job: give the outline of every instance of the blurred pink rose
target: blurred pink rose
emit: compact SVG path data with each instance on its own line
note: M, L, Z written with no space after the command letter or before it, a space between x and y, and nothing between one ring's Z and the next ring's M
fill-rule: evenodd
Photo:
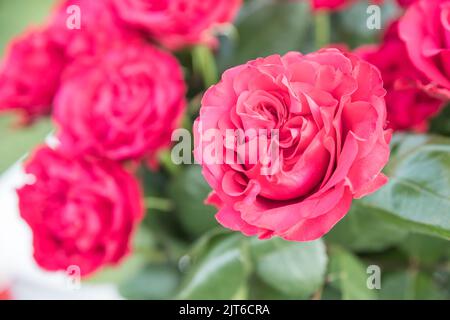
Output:
M180 65L174 57L147 44L129 43L125 46L118 46L99 56L86 56L70 66L64 76L61 87L55 99L54 117L59 129L59 137L66 153L88 153L95 156L118 160L138 160L145 156L151 156L161 149L169 146L172 130L178 126L185 109L185 86Z
M50 113L53 98L59 84L61 73L65 63L65 59L62 51L51 39L49 32L46 30L33 30L18 38L12 42L7 50L6 56L0 67L0 111L6 111L15 110L21 114L23 122L28 123L33 120L38 116Z
M81 54L102 54L116 43L131 41L139 36L137 33L129 29L118 19L110 0L65 0L58 5L49 20L48 27L54 40L63 48L68 58L73 58ZM79 18L76 17L79 13Z
M427 83L424 83L424 89L431 94L438 96L446 100L450 100L450 0L418 0L409 7L404 16L400 19L399 28L400 38L404 40L410 58L415 67L422 72L428 79Z
M77 266L84 277L105 265L116 264L129 252L131 236L137 224L143 216L143 207L140 189L136 180L116 163L105 160L96 160L85 158L73 158L46 147L40 147L25 165L25 172L35 177L33 181L18 190L19 202L21 216L29 225L33 233L34 256L38 264L43 268L51 271L64 270L71 266Z
M231 69L224 73L220 82L205 93L199 117L194 124L195 147L194 152L197 161L202 165L205 178L213 189L209 201L220 209L216 217L222 225L233 230L238 230L247 235L257 235L261 238L278 236L288 240L307 241L316 239L324 235L348 212L353 198L358 198L373 192L388 180L381 172L388 160L391 131L385 129L386 121L385 92L380 74L374 66L351 54L345 54L336 49L324 49L318 52L305 55L293 52L281 57L277 55L257 59ZM212 163L207 158L211 152L207 136L213 129L223 138L229 129L242 131L255 130L277 130L279 139L271 144L254 144L265 138L258 135L247 135L224 143L217 153L232 153L241 162ZM275 170L268 174L261 171L268 159ZM251 163L249 155L258 154L257 162ZM278 145L278 153L274 156L272 150L274 145Z
M210 45L214 45L217 41L214 36L214 28L220 25L232 22L242 4L242 0L133 0L112 0L117 10L117 13L123 21L146 32L154 39L170 49L178 49L185 46L201 43Z
M12 298L9 287L0 281L0 300L11 300Z
M11 296L9 291L7 290L3 291L0 291L0 300L11 300Z
M400 6L405 8L411 5L412 4L416 1L418 0L397 0L397 2Z
M355 53L376 66L380 69L385 87L387 91L386 102L388 114L388 126L396 130L403 130L414 129L418 131L425 131L427 128L427 123L428 119L437 113L443 105L442 101L429 96L414 84L417 82L422 82L426 81L426 77L419 71L414 66L408 57L405 45L398 35L398 22L394 22L389 27L384 37L381 45L374 45L364 46L356 50Z

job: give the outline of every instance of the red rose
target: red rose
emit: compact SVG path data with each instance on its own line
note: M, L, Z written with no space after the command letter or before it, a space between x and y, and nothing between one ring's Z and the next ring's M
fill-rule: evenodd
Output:
M48 28L54 40L63 48L68 58L73 58L81 54L101 54L110 48L113 44L117 43L131 41L139 36L125 27L117 17L109 0L64 0L56 9L50 19Z
M52 41L49 33L45 30L34 30L13 41L8 50L5 58L0 67L0 111L16 110L22 114L24 122L29 122L38 116L50 113L53 98L59 84L61 72L65 63L64 55L58 46Z
M139 159L147 155L153 155L162 148L169 146L172 130L176 128L180 121L185 108L185 87L179 62L172 56L149 45L132 43L114 48L102 55L85 57L76 61L65 74L59 91L55 99L54 117L59 127L59 137L66 152L73 153L86 153L115 160Z
M329 231L348 212L353 198L359 198L376 190L388 180L380 172L389 159L389 143L391 132L384 129L386 122L385 92L379 72L375 67L351 54L345 54L336 49L325 49L308 55L292 52L282 57L275 55L255 60L233 68L225 72L220 83L212 87L205 93L199 117L194 124L195 147L194 152L197 161L201 163L204 176L214 191L208 201L221 208L216 217L221 224L228 228L264 238L278 236L288 240L307 241L319 238ZM226 141L216 147L211 147L211 141L221 141L224 136ZM237 132L237 139L230 139L230 132ZM223 154L227 154L226 161L218 161Z
M130 236L143 215L143 209L140 189L136 180L116 163L105 160L96 160L84 158L71 158L58 151L45 147L40 147L25 166L25 172L35 177L34 181L18 190L20 213L33 231L34 257L40 266L50 271L65 270L72 265L79 267L82 275L90 274L104 265L117 263L130 251Z
M415 85L407 85L408 83L413 84L417 82L425 82L426 78L421 72L416 69L408 57L405 45L398 35L398 23L394 22L388 29L380 46L365 46L358 49L355 53L364 59L378 67L381 72L385 88L387 89L386 102L388 114L388 123L390 127L396 130L402 130L415 129L419 131L424 131L427 127L427 120L438 112L443 105L443 102L428 95Z
M145 31L152 37L170 49L177 49L185 46L199 43L214 44L216 41L213 35L213 28L218 25L232 22L242 3L242 0L173 0L169 1L165 0L112 0L121 19L132 26L136 27Z
M404 40L410 58L415 67L422 72L428 79L425 88L429 93L443 97L447 100L450 98L450 0L418 0L409 7L404 16L400 19L399 28L400 37Z

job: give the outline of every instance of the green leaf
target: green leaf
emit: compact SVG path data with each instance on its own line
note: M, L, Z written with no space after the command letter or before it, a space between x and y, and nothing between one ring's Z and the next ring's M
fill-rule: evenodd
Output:
M195 165L187 167L185 171L175 178L171 183L169 190L171 198L175 205L175 210L177 214L179 221L187 233L194 238L199 236L218 225L214 217L217 210L212 206L204 204L204 202L211 190L201 174L201 168Z
M214 236L211 243L207 246L201 246L208 249L194 264L189 271L182 287L177 297L179 299L232 299L243 298L242 293L246 291L246 282L250 267L248 250L244 236L238 234Z
M217 242L224 238L233 234L233 233L228 230L221 227L217 227L209 231L196 241L189 251L189 259L196 260L198 259L213 247Z
M450 260L450 241L425 235L419 234L410 234L400 245L400 249L407 254L410 258L421 265L431 266L442 261L443 262Z
M274 288L280 292L288 296L298 298L308 298L323 285L327 262L327 257L324 244L322 240L301 243L297 242L291 242L276 238L269 240L259 240L255 238L251 240L251 250L257 274L266 284Z
M423 136L403 137L393 145L394 154L389 165L385 170L390 179L389 183L373 195L362 199L361 203L366 207L376 210L385 218L390 221L411 230L450 239L450 139L444 138L428 138ZM401 146L404 141L408 146Z
M288 300L295 298L288 296L263 282L259 277L255 276L250 280L249 289L249 299L254 300Z
M309 6L306 1L294 2L282 2L265 4L269 1L255 0L247 2L241 12L240 17L236 23L236 26L239 37L236 42L227 38L223 39L218 59L218 63L222 71L234 66L238 65L257 58L267 56L273 54L283 54L292 50L305 52L313 49L312 41L308 41L308 36L313 35L310 31L311 25L311 16Z
M91 277L84 280L85 282L95 284L111 283L118 284L126 283L129 279L139 272L146 263L146 257L140 254L133 253L131 256L127 257L118 265L110 267L106 267L101 270L95 274Z
M38 144L44 142L45 138L52 130L52 125L50 119L43 119L39 121L32 126L23 128L13 126L14 121L10 116L0 115L0 135L2 138L0 141L0 175L7 169L27 154L34 147Z
M323 291L321 295L321 300L341 300L342 298L341 292L337 289L331 286L326 286L323 290Z
M377 211L369 207L365 207L357 200L353 202L350 212L324 237L328 242L335 243L353 251L360 252L379 252L401 242L407 235L407 231L393 224L389 223L382 219Z
M145 197L150 197L165 198L166 194L165 186L169 183L168 177L161 171L156 171L150 170L146 167L141 167L137 174L143 184L144 189Z
M338 247L333 247L330 254L330 260L329 273L330 285L336 289L340 290L343 300L369 300L376 299L377 297L376 291L368 288L367 283L369 275L366 271L367 266L364 265L356 256L342 248Z
M445 299L445 295L437 286L431 276L423 272L415 271L408 271L404 272L396 272L388 275L383 279L380 294L380 299L385 300L426 300Z
M180 275L178 271L174 266L162 264L163 265L149 265L128 281L120 286L119 289L120 293L126 298L131 299L142 299L155 300L168 299L172 298L179 284L180 279Z

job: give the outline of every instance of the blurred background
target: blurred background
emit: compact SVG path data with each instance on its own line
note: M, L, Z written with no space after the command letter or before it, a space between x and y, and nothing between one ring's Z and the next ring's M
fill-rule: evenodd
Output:
M80 298L113 299L121 298L115 286L110 284L84 285L80 290L74 282L78 280L61 273L55 273L45 272L37 266L32 257L32 235L28 227L19 216L15 189L22 184L25 178L20 165L21 161L28 151L38 143L45 140L52 130L50 120L43 120L30 129L22 130L14 126L15 121L13 116L3 115L0 118L0 220L0 298L27 299L76 299ZM0 0L0 51L3 56L9 42L28 28L43 23L58 0L21 0L17 1L5 0Z
M18 130L11 116L1 115L0 120L0 296L18 299L59 299L84 298L111 299L123 298L154 299L186 298L191 299L229 299L233 298L278 299L450 299L450 249L448 237L427 232L416 233L414 228L380 218L383 214L368 210L364 206L354 205L350 213L323 241L306 244L290 243L277 238L263 243L228 232L219 227L214 218L215 209L204 205L203 201L209 190L197 166L178 168L176 179L164 169L156 173L148 171L142 172L146 196L168 198L170 203L152 211L147 217L136 236L134 253L117 268L108 268L78 285L78 279L61 273L48 273L38 268L32 258L31 232L19 216L15 190L25 179L19 163L29 150L49 137L52 130L51 120L42 120L26 130ZM314 19L307 3L291 3L287 1L252 0L246 2L236 22L236 27L220 38L221 44L215 63L219 75L225 69L258 57L295 50L306 53L325 45L315 34ZM0 51L3 55L9 41L29 26L43 22L55 0L0 0ZM331 16L331 43L345 43L351 47L378 42L380 30L369 30L366 26L368 2L362 0L350 8ZM198 111L199 100L205 87L190 62L190 52L179 52L178 57L186 68L187 80L190 86L190 118L194 119ZM367 287L368 269L372 264L382 269L381 290L372 290ZM432 122L432 132L448 136L450 132L449 114L443 114ZM399 8L389 0L382 8L383 24L399 14ZM397 140L418 148L425 139L399 135ZM215 80L214 72L210 79Z

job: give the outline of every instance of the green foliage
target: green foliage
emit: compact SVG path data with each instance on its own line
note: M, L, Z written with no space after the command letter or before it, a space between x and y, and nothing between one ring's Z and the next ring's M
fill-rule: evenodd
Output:
M192 49L192 59L193 68L194 72L197 72L202 75L204 82L205 87L209 87L214 84L218 82L218 77L216 63L211 51L208 47L199 45Z
M350 211L325 237L327 241L341 245L356 252L378 252L386 249L403 241L407 235L407 231L395 225L385 221L377 210L365 207L358 201L355 200Z
M400 243L399 248L413 261L418 264L428 266L432 266L436 264L443 263L450 261L450 245L449 241L438 238L432 237L426 235L418 234L410 234L404 241Z
M171 198L175 205L175 211L178 219L185 231L191 236L195 238L205 233L205 232L218 225L214 217L216 210L213 206L204 205L204 202L211 190L202 175L200 166L190 166L184 171L173 179L169 187L169 191Z
M284 294L272 287L264 283L262 280L255 276L249 280L249 293L248 298L254 300L293 300L294 298Z
M30 28L30 25L34 26L42 22L56 2L56 0L34 0L20 1L0 0L0 53L4 52L12 37L18 36L21 32Z
M333 33L332 42L337 43L344 43L350 46L351 48L370 43L378 42L380 35L379 29L369 29L367 26L367 18L374 12L368 12L369 1L365 0L359 0L353 6L334 15L332 22L333 27L332 29ZM383 5L380 6L381 10L380 14L382 27L384 26L398 16L398 12L394 1L385 1Z
M320 240L308 243L298 243L285 241L280 239L260 240L253 238L247 238L238 234L218 233L214 231L201 239L189 256L193 263L187 273L185 281L177 297L181 299L241 299L253 296L267 299L277 297L301 299L309 298L320 288L325 278L327 259L324 243ZM259 291L263 288L264 292Z
M138 274L120 286L120 293L124 296L130 299L149 299L153 300L168 299L172 297L176 291L176 289L179 285L180 277L179 271L174 266L165 264L157 265L146 265Z
M414 270L410 271L398 272L387 275L383 282L382 289L380 292L380 300L426 300L445 299L445 294L436 284L432 277L426 273Z
M244 286L248 273L250 263L245 241L241 241L243 236L236 234L229 236L219 236L220 239L215 238L204 253L198 258L195 264L188 273L184 284L177 297L180 299L228 299L239 298L245 288Z
M331 253L330 259L329 274L330 285L341 292L342 299L347 300L369 300L376 299L377 296L375 291L368 288L367 283L368 275L366 271L367 267L359 258L350 252L338 247L333 247Z
M15 120L2 114L0 117L0 137L3 137L0 141L0 175L13 164L28 153L37 144L44 142L45 138L52 130L52 123L47 119L41 120L32 127L28 128L22 128L14 125Z
M254 257L256 273L264 282L285 295L290 297L301 298L308 298L321 287L325 276L327 261L327 257L324 243L320 240L312 242L302 243L289 242L278 238L264 241L252 238L252 253Z
M247 61L273 54L283 54L289 51L300 51L305 52L314 50L310 36L311 17L307 2L281 2L277 3L263 0L252 0L242 10L236 25L238 37L237 39L223 39L220 52L218 58L219 69L223 71L228 68L247 62Z
M446 136L450 136L450 107L448 104L439 114L438 116L431 120L430 127L430 132L435 132L433 133L441 134Z

